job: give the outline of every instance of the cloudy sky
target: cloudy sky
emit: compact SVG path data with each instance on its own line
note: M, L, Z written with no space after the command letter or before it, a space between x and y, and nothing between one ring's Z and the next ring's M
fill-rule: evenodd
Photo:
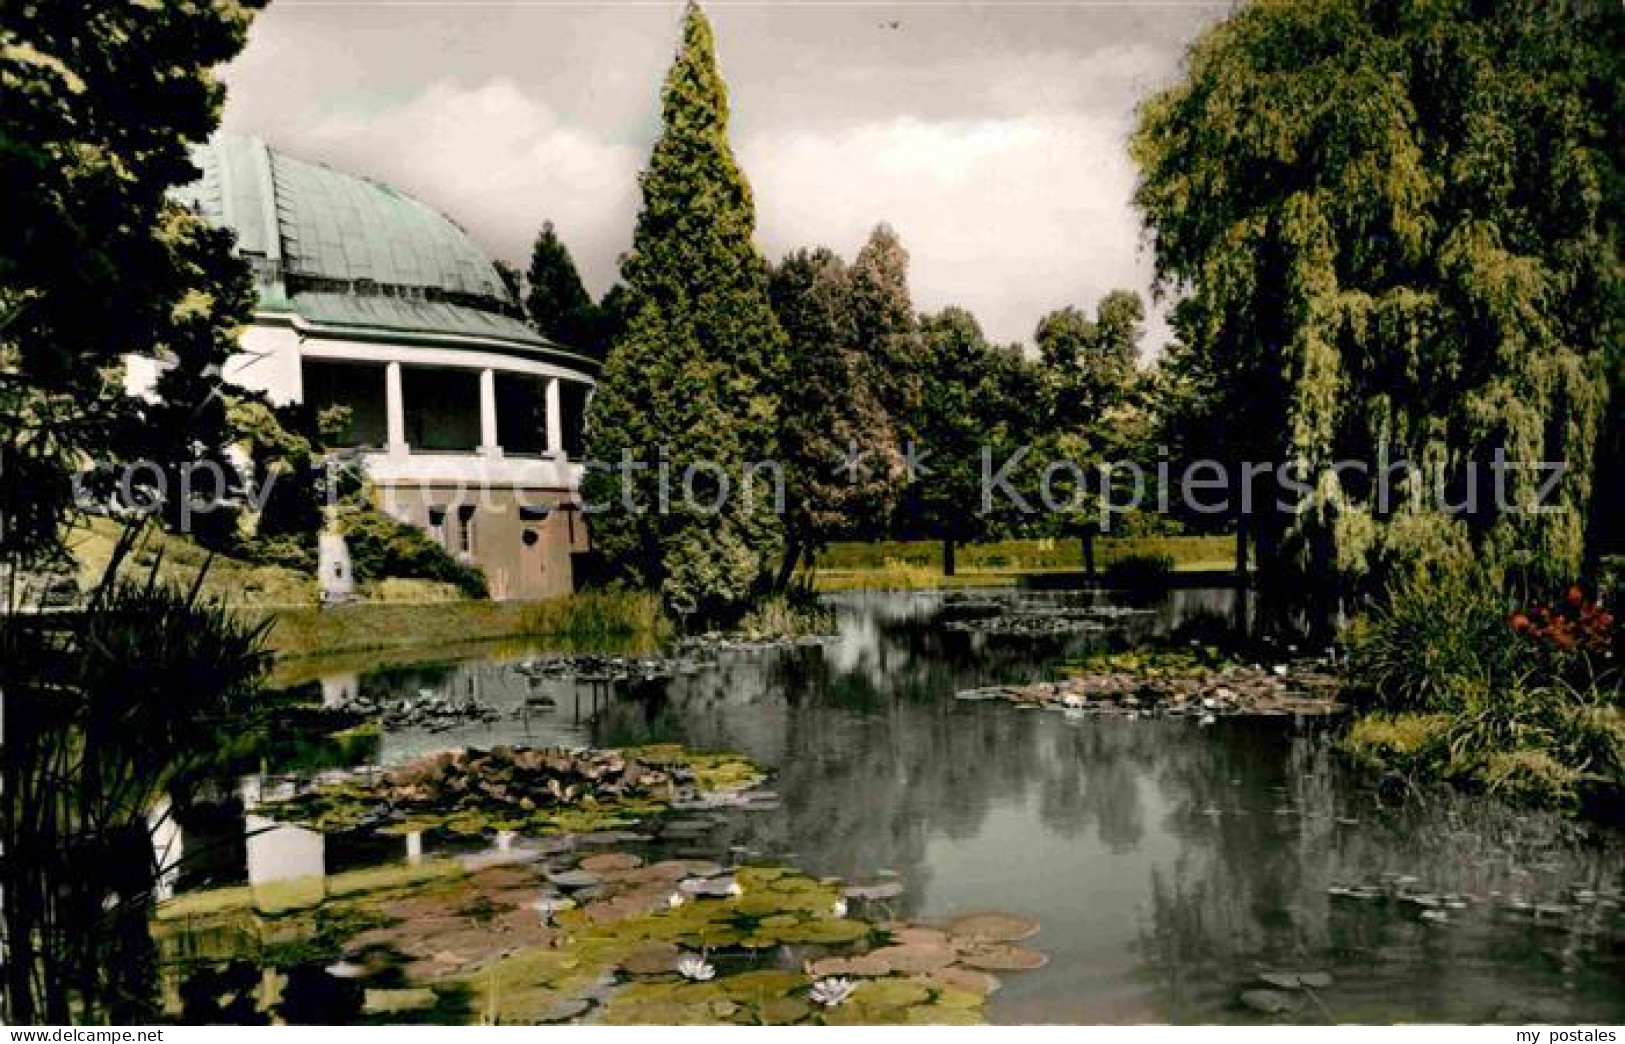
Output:
M891 222L912 254L915 303L925 311L956 303L970 308L997 340L1027 342L1041 314L1067 304L1091 305L1112 287L1148 290L1151 266L1130 200L1135 174L1124 149L1138 100L1176 77L1187 44L1228 9L1228 2L1168 0L991 3L716 0L707 4L732 100L734 147L756 193L760 245L774 261L795 247L823 244L851 257L876 221ZM254 26L243 55L228 70L227 130L259 135L289 153L386 180L451 214L495 257L521 262L543 219L553 219L595 295L606 290L628 245L638 203L636 176L658 131L658 89L675 47L681 3L454 0L275 0ZM1145 344L1154 352L1166 329L1154 319Z

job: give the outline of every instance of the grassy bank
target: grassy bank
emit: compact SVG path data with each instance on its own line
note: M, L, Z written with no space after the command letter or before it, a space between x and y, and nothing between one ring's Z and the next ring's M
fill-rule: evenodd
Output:
M124 567L125 575L145 579L155 567L160 583L189 591L203 573L202 595L237 608L266 609L316 608L320 598L315 578L308 573L276 565L260 564L210 552L195 542L151 525ZM65 545L77 563L80 590L93 589L105 571L122 527L114 519L87 516L73 526L65 536ZM413 604L457 601L465 597L454 584L417 579L389 578L361 585L360 594L368 602Z
M934 541L849 542L832 544L819 558L812 578L816 587L823 591L984 586L1013 586L1022 575L1081 572L1084 566L1080 540L1048 538L996 541L963 545L956 549L956 576L946 578L942 573L942 544ZM1153 555L1170 557L1176 571L1226 570L1233 565L1234 544L1231 536L1100 538L1095 541L1096 568L1105 571L1115 562L1130 557Z
M440 648L513 639L547 638L568 646L652 642L664 635L667 625L655 596L639 592L591 591L538 602L514 603L471 600L420 604L361 603L331 608L286 608L262 611L272 620L269 642L279 661L425 647Z

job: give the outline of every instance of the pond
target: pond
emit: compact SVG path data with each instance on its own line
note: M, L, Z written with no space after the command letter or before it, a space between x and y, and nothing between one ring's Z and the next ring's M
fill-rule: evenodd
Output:
M465 722L383 729L364 759L385 766L451 746L621 746L675 741L693 749L741 752L768 769L774 799L728 814L691 839L688 852L726 861L787 862L813 875L900 882L895 916L930 922L980 909L1031 916L1043 927L1030 944L1050 956L1045 968L1005 975L987 1017L1003 1023L1261 1022L1272 1018L1239 1001L1265 971L1316 971L1330 980L1274 1022L1625 1022L1625 940L1619 907L1625 852L1619 838L1441 791L1395 795L1378 789L1339 762L1327 722L1292 718L1079 717L953 697L973 687L1043 678L1062 660L1103 642L1122 648L1211 628L1247 609L1230 590L1180 590L1102 630L1022 636L946 627L944 593L854 594L834 599L840 633L821 645L722 649L713 662L664 681L631 686L536 675L517 653L327 675L308 688L329 700L440 697L486 710ZM183 810L165 837L189 856L172 889L288 879L422 856L422 839L325 844L321 834L255 817L253 802L319 777L318 768L272 764L236 786L242 802ZM1103 596L1002 593L971 596L1067 605ZM1397 883L1418 901L1373 901Z

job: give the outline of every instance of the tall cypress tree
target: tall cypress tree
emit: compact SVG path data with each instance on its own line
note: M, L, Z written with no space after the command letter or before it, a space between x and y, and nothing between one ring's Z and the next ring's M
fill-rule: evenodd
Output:
M918 411L923 379L921 372L924 350L908 282L908 254L892 227L883 223L876 226L852 265L851 276L853 305L858 346L866 361L866 378L903 439L913 436L908 420Z
M545 222L535 241L527 277L527 291L524 302L527 314L544 335L564 346L580 352L597 355L601 350L597 343L597 310L581 279L569 249L558 236L551 220Z
M594 517L594 538L615 571L635 583L658 588L670 609L685 617L725 620L770 586L782 550L783 532L770 479L760 474L746 495L747 464L773 459L786 342L768 297L768 266L755 246L753 197L727 142L727 91L716 67L713 33L698 5L690 4L684 15L681 47L664 85L662 132L641 179L643 206L623 269L628 324L609 354L591 411L591 456L617 470L590 472L585 486L590 503L604 507ZM695 466L694 497L685 497L683 475ZM646 471L622 472L623 459L647 465ZM623 502L623 474L632 501ZM669 494L661 503L662 471Z

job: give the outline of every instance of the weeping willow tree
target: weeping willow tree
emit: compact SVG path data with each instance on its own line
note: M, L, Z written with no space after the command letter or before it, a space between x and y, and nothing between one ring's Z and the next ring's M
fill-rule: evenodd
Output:
M1524 0L1324 0L1248 6L1204 35L1190 51L1185 79L1143 105L1131 150L1143 173L1136 197L1154 241L1159 282L1181 296L1177 363L1202 393L1190 408L1206 416L1213 457L1286 461L1305 508L1253 516L1254 535L1264 559L1352 587L1371 582L1393 567L1466 550L1502 563L1526 558L1550 575L1581 570L1625 307L1620 260L1622 81L1625 19L1618 4ZM1539 468L1502 468L1499 497L1493 467L1499 453L1510 462L1563 462L1564 477L1534 511L1547 477ZM1374 474L1332 467L1341 460L1388 468L1388 496Z

